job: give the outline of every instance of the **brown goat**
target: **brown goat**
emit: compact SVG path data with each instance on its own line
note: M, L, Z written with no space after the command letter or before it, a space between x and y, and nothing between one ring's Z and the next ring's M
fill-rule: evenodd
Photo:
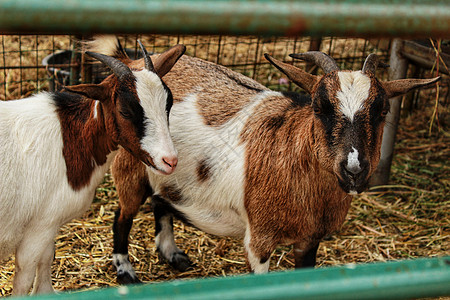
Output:
M159 176L147 171L144 165L123 150L116 157L112 170L120 201L114 226L114 263L118 272L118 280L123 283L139 282L128 260L128 236L132 223L141 203L151 196L156 222L156 246L164 258L177 269L184 270L190 265L189 259L175 244L173 238L172 215L208 233L219 235L243 237L248 264L253 272L262 273L268 270L270 256L277 244L295 244L296 267L314 266L317 248L321 239L338 228L343 223L352 199L351 194L362 192L379 161L381 138L386 115L389 110L389 98L417 87L430 85L438 79L381 82L374 76L378 61L376 55L370 55L361 71L340 71L332 59L321 52L309 52L292 56L316 63L326 72L324 76L316 76L266 55L267 59L297 84L310 93L311 97L299 94L274 92L246 77L214 64L195 58L184 56L167 76L166 81L174 96L174 103L170 118L170 130L179 155L178 169L170 176ZM116 57L130 63L123 52ZM133 61L132 65L142 65L142 61Z

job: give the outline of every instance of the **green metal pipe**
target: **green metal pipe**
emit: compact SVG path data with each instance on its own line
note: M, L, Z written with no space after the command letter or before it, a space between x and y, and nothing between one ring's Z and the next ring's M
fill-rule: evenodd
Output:
M434 37L450 37L450 0L444 0L302 0L296 1L280 0L276 1L262 0L242 1L232 0L189 0L67 0L0 0L0 33L62 33L66 34L111 33L231 34L257 35L308 36L331 36Z
M36 299L94 300L103 299L171 299L175 300L246 299L333 299L398 299L445 296L450 296L450 257L423 259L345 266L272 273L261 275L244 275L232 277L176 281L135 286L103 289L91 291L36 297Z

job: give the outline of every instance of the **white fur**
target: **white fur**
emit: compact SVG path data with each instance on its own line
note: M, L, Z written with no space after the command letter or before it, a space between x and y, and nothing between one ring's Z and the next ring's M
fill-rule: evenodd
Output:
M359 154L357 149L353 147L352 148L352 152L349 152L347 159L347 164L346 168L353 173L359 173L361 170L360 163L358 157Z
M132 72L136 78L136 89L138 97L141 101L141 105L147 118L145 137L141 142L142 149L147 151L152 157L155 164L158 169L164 172L172 172L171 168L163 162L163 157L177 157L177 152L172 142L168 126L168 122L166 110L166 100L168 95L162 84L161 79L155 73L145 70Z
M86 41L85 43L89 49L95 49L95 52L101 53L109 56L113 56L115 53L114 54L115 49L118 49L118 45L117 38L113 35L96 35L94 39L90 41Z
M99 101L97 100L96 99L94 103L94 107L93 111L94 109L94 113L93 115L94 119L97 119L98 115L98 107Z
M371 84L370 79L367 75L365 75L360 71L353 71L349 72L337 72L340 82L340 88L341 90L337 92L337 97L340 101L340 109L342 113L351 120L352 122L356 113L363 108L364 101L368 98L370 88Z
M113 254L113 263L116 268L118 273L126 273L130 274L133 278L137 278L136 274L130 262L129 261L128 254Z
M171 122L170 129L173 134L175 146L178 150L178 166L175 172L168 176L159 176L149 172L150 183L156 194L161 193L161 188L168 185L180 188L185 196L180 204L176 203L172 204L176 209L188 216L190 221L197 227L206 232L217 235L230 236L244 236L247 222L247 217L243 202L244 196L245 168L245 145L239 143L239 136L248 118L252 115L254 107L270 94L280 95L274 92L266 92L260 94L253 102L243 109L234 117L222 126L214 127L205 125L196 105L197 98L195 94L188 95L184 100L173 106L170 118ZM203 182L199 181L197 177L197 163L204 160L211 168L212 177Z
M250 246L251 236L249 228L248 230L247 228L244 240L244 246L246 250L247 254L248 261L251 266L252 270L255 274L260 274L267 273L269 269L270 264L270 260L269 259L264 263L262 264L259 257L255 256L254 252Z

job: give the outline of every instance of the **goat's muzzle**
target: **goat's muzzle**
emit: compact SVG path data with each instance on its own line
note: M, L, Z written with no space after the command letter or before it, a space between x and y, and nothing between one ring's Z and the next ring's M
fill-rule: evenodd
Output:
M162 175L168 175L172 174L175 170L178 162L178 160L177 156L172 156L162 157L160 162L159 163L155 163L154 159L153 159L149 156L145 158L141 158L141 161L146 165L152 169L155 173Z
M347 193L354 194L363 192L367 188L369 181L369 171L370 167L368 161L362 160L359 166L350 166L344 159L339 165L339 169L337 173L337 178L342 189Z

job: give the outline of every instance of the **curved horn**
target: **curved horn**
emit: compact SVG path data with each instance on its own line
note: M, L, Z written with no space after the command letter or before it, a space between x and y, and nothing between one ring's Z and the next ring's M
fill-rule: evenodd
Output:
M128 66L119 60L110 56L105 55L88 51L84 52L94 58L98 60L108 66L116 76L120 79L126 76L131 75L132 75L132 71L130 70Z
M306 61L315 63L318 66L323 69L325 73L329 73L335 71L339 71L339 68L336 63L331 57L324 53L319 51L309 51L305 53L292 54L288 55L293 58L301 59Z
M143 53L143 55L145 63L145 68L150 71L155 72L155 69L151 59L150 56L147 51L139 39L138 41L139 45Z
M375 74L376 70L378 67L385 68L389 67L389 65L384 63L380 61L378 56L375 54L373 53L369 55L368 56L365 61L362 69L362 73L366 74L370 73Z

